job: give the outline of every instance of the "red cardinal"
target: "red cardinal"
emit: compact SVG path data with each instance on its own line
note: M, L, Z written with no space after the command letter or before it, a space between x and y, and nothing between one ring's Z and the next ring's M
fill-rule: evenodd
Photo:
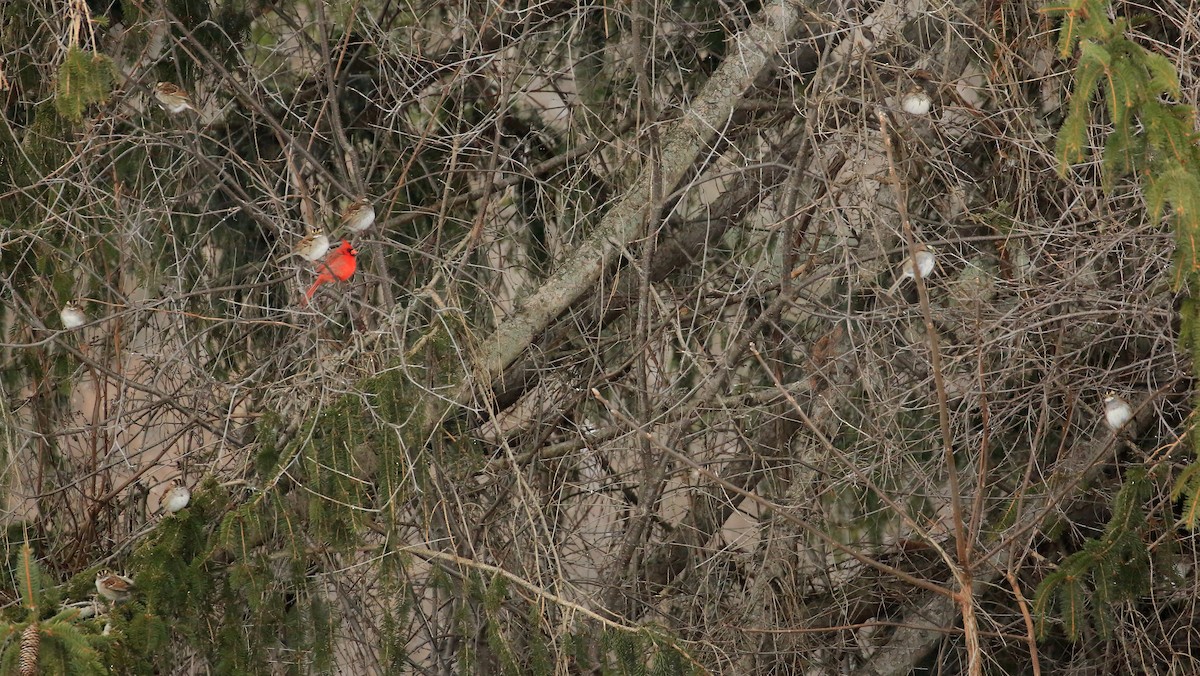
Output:
M318 266L319 273L316 279L306 292L306 305L321 284L335 280L344 281L351 277L356 269L356 258L358 251L347 241L343 240L338 247L325 258Z

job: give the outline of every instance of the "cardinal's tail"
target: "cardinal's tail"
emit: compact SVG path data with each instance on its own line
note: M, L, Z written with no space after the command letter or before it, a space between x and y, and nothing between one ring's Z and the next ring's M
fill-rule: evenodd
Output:
M326 281L328 281L328 277L323 274L318 276L314 282L307 290L305 296L305 305L307 305L318 288L322 284Z

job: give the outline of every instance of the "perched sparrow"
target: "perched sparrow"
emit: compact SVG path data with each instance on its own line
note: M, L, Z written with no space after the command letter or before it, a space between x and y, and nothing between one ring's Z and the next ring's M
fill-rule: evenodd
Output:
M932 99L924 89L919 85L915 85L902 95L900 101L902 110L909 115L918 116L923 116L929 113L932 103Z
M158 82L154 87L154 95L162 107L172 114L178 114L186 110L196 111L189 95L185 90L170 82Z
M1132 418L1133 412L1131 407L1122 397L1118 396L1115 392L1109 391L1104 398L1104 409L1106 422L1111 429L1118 430L1125 426Z
M330 247L330 242L328 237L323 232L315 231L310 231L307 235L300 240L294 247L292 252L286 255L282 260L292 256L299 256L309 261L316 261L324 256L328 251Z
M135 585L132 579L105 569L97 573L95 584L96 588L100 595L109 600L119 602L129 599L134 593Z
M347 280L356 271L356 258L358 251L347 241L343 240L335 251L324 261L318 265L319 274L314 282L307 291L305 297L305 304L309 301L319 286L326 282Z
M79 306L73 301L66 303L60 311L60 318L64 328L70 330L75 329L83 325L87 322L87 317Z
M184 485L178 482L174 482L171 488L166 491L161 500L162 508L168 513L177 513L188 506L190 499L190 490Z
M368 200L364 198L351 203L345 208L340 217L340 223L346 230L352 233L360 232L368 228L374 223L376 215L374 208Z
M919 243L914 246L917 269L923 279L927 279L935 266L935 253L934 249L923 244ZM906 251L906 256L901 268L901 275L887 291L888 296L893 294L906 279L914 278L913 260Z

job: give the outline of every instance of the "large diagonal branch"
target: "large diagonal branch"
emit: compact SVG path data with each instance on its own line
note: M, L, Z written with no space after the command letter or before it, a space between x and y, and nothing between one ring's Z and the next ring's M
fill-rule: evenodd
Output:
M594 290L601 276L622 250L638 237L646 214L655 212L662 206L651 199L655 182L661 179L664 193L670 193L692 171L701 155L730 120L737 103L770 66L773 57L800 25L801 9L792 3L776 0L762 10L749 28L738 35L723 63L709 79L682 117L670 125L664 134L660 164L645 166L630 189L604 217L589 238L547 280L538 290L481 345L474 363L473 382L489 383L501 374L562 313L578 300ZM468 405L473 399L472 378L468 379L455 397L459 405Z
M715 201L703 219L688 223L675 217L648 266L651 283L659 283L673 273L702 258L707 247L720 240L729 229L737 226L788 173L787 167L795 161L799 142L790 142L780 153L778 163L752 171L741 172L734 181L734 186ZM585 300L573 308L571 322L559 322L547 330L539 341L541 348L538 353L529 353L506 369L503 378L494 383L493 402L496 410L503 410L510 406L538 382L545 368L546 354L579 335L588 335L624 315L635 298L640 280L636 267L626 266L617 272L608 288L612 290ZM543 415L542 411L530 411L531 419Z

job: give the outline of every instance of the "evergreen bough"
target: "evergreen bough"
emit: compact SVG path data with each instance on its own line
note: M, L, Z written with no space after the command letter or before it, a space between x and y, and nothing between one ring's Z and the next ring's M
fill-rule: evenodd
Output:
M20 606L25 618L18 621L0 621L0 672L7 674L107 674L97 649L106 640L90 631L85 631L81 622L82 610L76 607L66 608L47 618L43 618L43 609L53 604L47 602L42 571L34 558L31 547L26 542L21 548L14 574L20 595Z
M1152 219L1168 214L1176 235L1173 290L1186 294L1181 309L1181 342L1200 365L1200 308L1189 292L1200 279L1196 236L1200 235L1200 148L1195 130L1195 110L1180 103L1180 82L1175 68L1167 58L1150 51L1128 38L1129 20L1109 18L1108 0L1072 0L1043 7L1043 13L1063 19L1057 46L1062 59L1077 54L1074 88L1055 148L1059 172L1065 176L1072 165L1086 160L1089 126L1097 120L1111 127L1100 154L1101 188L1111 194L1120 179L1133 175L1141 188ZM1107 636L1112 628L1112 604L1131 599L1148 591L1151 561L1144 537L1148 523L1141 506L1149 497L1149 482L1140 470L1132 474L1116 497L1112 519L1101 537L1090 540L1039 585L1035 604L1041 637L1046 635L1048 620L1057 615L1069 639L1079 640L1083 623L1089 619L1100 634ZM1200 464L1193 463L1176 479L1172 498L1184 500L1183 524L1194 529L1200 516ZM1200 451L1200 435L1190 432L1193 451ZM1104 106L1095 109L1091 104L1098 93Z

